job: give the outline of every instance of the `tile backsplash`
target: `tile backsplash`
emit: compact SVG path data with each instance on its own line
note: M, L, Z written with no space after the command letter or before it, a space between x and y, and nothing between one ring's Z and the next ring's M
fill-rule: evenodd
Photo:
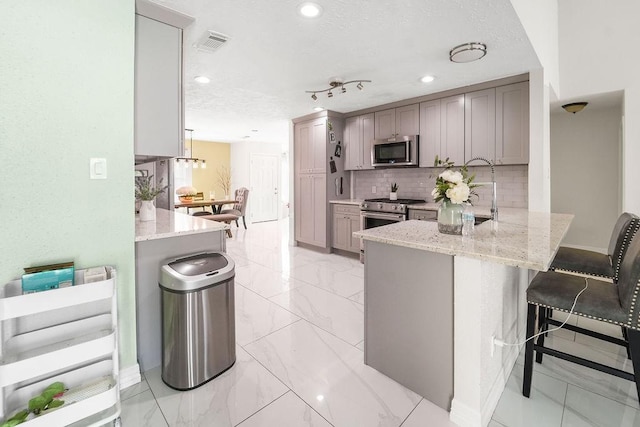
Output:
M354 171L353 176L355 193L353 197L358 199L377 198L389 197L391 184L395 182L398 184L398 198L405 198L424 199L431 203L431 192L435 185L435 180L438 174L442 172L443 168L391 168L360 171ZM497 186L497 197L498 207L528 208L528 165L511 165L509 166L495 166L495 171ZM491 172L489 166L468 166L469 173L476 175L475 182L491 182ZM476 189L480 199L473 198L473 204L479 206L491 206L491 186L483 186ZM371 191L375 185L376 193Z

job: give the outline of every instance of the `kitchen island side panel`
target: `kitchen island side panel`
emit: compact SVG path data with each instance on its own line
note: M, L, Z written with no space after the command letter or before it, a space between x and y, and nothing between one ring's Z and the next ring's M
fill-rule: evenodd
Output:
M453 287L454 271L453 256L365 240L365 363L393 379L446 410L450 410L453 393Z
M138 361L143 372L160 365L161 361L161 330L162 326L161 305L161 293L159 287L159 270L166 260L204 252L226 251L224 229L196 234L189 234L150 240L139 241L135 242L136 268L136 301L137 323L137 343Z

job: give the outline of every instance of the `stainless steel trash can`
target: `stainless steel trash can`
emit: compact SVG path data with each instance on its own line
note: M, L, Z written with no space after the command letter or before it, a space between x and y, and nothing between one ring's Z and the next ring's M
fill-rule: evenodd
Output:
M235 339L234 281L235 269L234 261L222 252L202 253L168 261L161 267L160 278L162 321L162 379L169 386L178 390L188 390L199 386L221 374L232 366L236 361Z

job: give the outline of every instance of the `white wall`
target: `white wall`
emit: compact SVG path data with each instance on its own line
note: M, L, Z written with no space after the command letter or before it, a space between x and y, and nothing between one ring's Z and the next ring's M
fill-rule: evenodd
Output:
M640 213L640 197L637 197L637 184L640 180L640 168L636 167L640 159L640 67L640 57L634 54L634 46L640 45L640 32L637 27L637 18L640 14L640 3L636 0L619 0L615 2L605 2L598 0L561 0L559 4L559 31L560 77L562 84L561 99L576 100L586 95L625 90L623 110L624 118L622 181L623 193L622 210Z
M587 109L577 114L570 114L565 111L551 115L551 206L553 212L572 213L575 217L563 243L606 252L611 232L619 213L619 177L617 172L619 167L619 128L622 115L620 108L593 110Z
M121 367L125 369L136 364L134 256L133 171L134 0L96 0L88 2L60 0L54 1L2 1L0 51L0 149L2 164L0 171L0 235L2 239L0 254L0 284L21 275L24 267L73 260L78 268L109 264L118 270L118 308L120 324ZM92 156L106 158L108 179L89 181L89 160Z
M282 153L288 151L287 146L279 144L249 141L231 144L231 156L232 188L245 187L251 189L251 181L250 162L252 154L275 154L282 161ZM279 172L280 189L279 193L281 197L285 197L290 193L288 190L288 177ZM251 192L248 201L246 216L247 221L250 221L251 215ZM283 204L289 202L288 198L286 201L281 200L278 207L278 218L282 217L283 209ZM285 157L285 161L288 161L289 157Z

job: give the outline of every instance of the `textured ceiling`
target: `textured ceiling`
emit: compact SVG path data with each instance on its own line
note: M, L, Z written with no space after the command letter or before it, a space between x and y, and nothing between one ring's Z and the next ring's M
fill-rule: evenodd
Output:
M290 119L314 112L312 107L319 106L339 112L347 112L521 73L540 67L537 58L509 0L317 0L323 9L322 16L312 19L304 18L296 12L301 0L154 0L160 4L195 17L195 22L185 30L184 69L186 127L194 129L194 139L233 142L250 136L250 140L281 143L288 141ZM464 64L450 63L448 53L451 48L466 42L482 42L488 45L488 54L480 61ZM305 91L325 89L334 75L345 80L372 79L362 92L350 85L346 94L336 94L330 99L321 93L315 103ZM214 53L199 52L192 46L208 29L228 35L231 39ZM205 86L192 80L200 75L208 76L212 81ZM428 85L418 80L426 74L434 75L437 79Z

